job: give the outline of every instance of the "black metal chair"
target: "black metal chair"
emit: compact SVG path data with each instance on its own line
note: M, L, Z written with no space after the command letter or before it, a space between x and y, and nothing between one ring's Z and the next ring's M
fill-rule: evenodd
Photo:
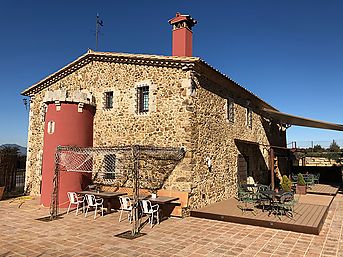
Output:
M270 190L270 186L264 185L259 185L258 190L258 201L257 199L258 205L262 207L262 211L264 212L266 206L268 207L270 206L270 202L271 198L264 194L263 195L263 191L267 191Z
M315 184L319 184L320 174L321 173L318 173L313 175L314 182Z
M315 184L314 175L312 174L304 174L303 176L307 187L311 188L311 186L313 186Z
M295 206L296 202L294 198L294 193L290 192L286 192L284 193L283 193L278 201L274 201L272 204L272 213L274 213L281 221L281 217L284 213L285 216L289 216L286 214L289 214L291 218L293 218L294 208L294 204Z
M253 215L256 215L255 210L255 206L258 201L258 199L257 194L253 193L254 192L246 191L243 187L239 187L238 190L238 201L241 203L243 203L243 207L242 205L237 205L238 208L241 209L243 215L245 211L252 211ZM248 203L250 205L252 205L252 207L248 207Z

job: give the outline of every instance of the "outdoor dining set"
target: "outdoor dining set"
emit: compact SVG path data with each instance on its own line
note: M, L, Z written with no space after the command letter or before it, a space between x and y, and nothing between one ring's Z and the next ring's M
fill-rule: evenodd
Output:
M315 173L317 174L302 174L304 181L306 186L310 188L315 184L318 184L319 182L320 177L320 173ZM299 175L291 173L292 186L295 187L296 185L298 180L298 176Z
M288 179L286 175L282 178L289 181L289 186L282 189L272 189L271 186L255 183L252 177L248 177L246 184L239 185L238 190L238 199L239 203L237 206L241 209L243 213L248 210L252 211L253 214L256 215L256 210L261 208L262 212L269 211L268 216L273 214L280 218L283 215L293 218L295 212L294 207L297 202L294 196L295 192L300 184L307 188L311 188L315 184L319 183L320 174L291 174L291 180ZM249 208L248 203L250 206Z
M113 200L118 197L120 205L118 210L120 211L119 222L122 220L124 211L127 213L128 220L131 224L133 217L132 213L134 207L133 200L133 196L130 196L123 192L80 191L81 192L68 192L69 205L68 207L67 214L68 214L72 205L76 206L76 216L81 206L86 218L88 212L90 208L94 209L94 218L95 220L98 211L101 211L101 216L105 215L104 214L104 203L108 204L107 205L107 213L110 213L114 207L113 204ZM152 228L155 220L159 224L160 220L163 215L163 209L159 206L167 204L179 199L176 197L172 197L160 196L153 198L148 195L140 195L139 197L138 206L140 217L144 216L148 216L148 222Z
M239 186L238 191L238 201L244 205L237 204L243 213L248 210L251 210L254 215L256 215L256 209L262 209L262 211L269 211L268 216L272 214L276 215L281 219L281 215L286 215L293 218L294 206L296 203L293 192L287 192L283 190L271 190L270 186L258 184L245 184ZM248 203L250 206L249 208Z

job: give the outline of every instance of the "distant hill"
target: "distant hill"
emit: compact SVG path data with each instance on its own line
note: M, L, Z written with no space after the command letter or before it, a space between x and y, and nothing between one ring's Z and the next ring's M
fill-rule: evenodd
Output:
M27 149L26 147L19 146L21 145L13 144L2 144L4 145L0 145L0 150L1 148L10 147L17 147L19 150L20 155L25 155L26 157Z

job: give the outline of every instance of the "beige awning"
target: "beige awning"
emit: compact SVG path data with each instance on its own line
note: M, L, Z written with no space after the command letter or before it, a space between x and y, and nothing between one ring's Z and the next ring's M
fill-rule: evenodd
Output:
M267 113L268 116L273 119L283 124L302 126L309 127L324 129L343 131L343 125L339 124L335 124L333 123L306 118L292 115L269 109L263 107L263 111Z

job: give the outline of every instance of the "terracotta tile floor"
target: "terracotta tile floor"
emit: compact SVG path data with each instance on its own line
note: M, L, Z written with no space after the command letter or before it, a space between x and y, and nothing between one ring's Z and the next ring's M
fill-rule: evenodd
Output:
M231 223L194 218L177 219L173 218L164 221L151 229L148 225L141 231L147 235L131 240L120 238L113 236L131 229L127 220L118 223L119 213L114 213L93 220L93 216L89 215L86 219L82 214L75 216L75 212L65 215L61 219L50 222L46 222L35 220L47 215L49 210L38 205L38 200L27 201L19 207L19 202L0 201L0 256L195 256L323 256L343 256L343 195L338 193L332 204L323 228L319 236Z

